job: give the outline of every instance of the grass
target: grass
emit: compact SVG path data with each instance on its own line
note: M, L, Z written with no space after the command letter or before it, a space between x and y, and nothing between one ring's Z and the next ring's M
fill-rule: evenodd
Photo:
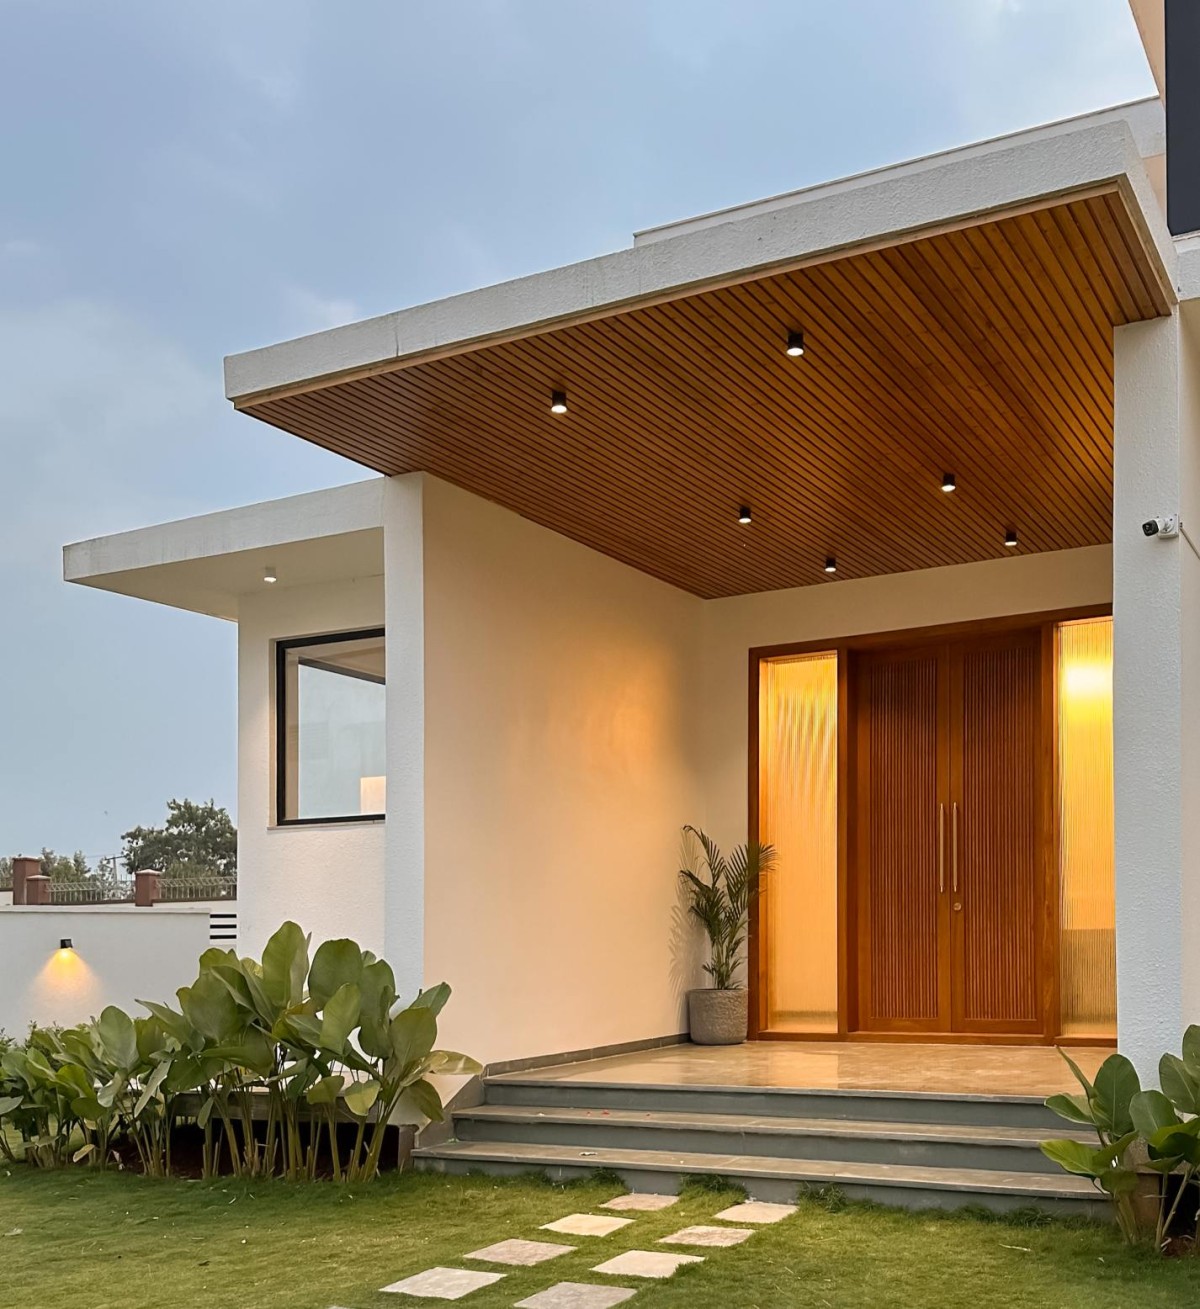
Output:
M654 1241L685 1225L705 1221L740 1194L694 1187L670 1210L637 1216L634 1224L607 1238L572 1238L537 1232L539 1225L576 1211L590 1211L621 1189L601 1180L558 1187L536 1179L451 1178L406 1174L363 1187L156 1180L75 1169L43 1174L21 1168L0 1169L0 1301L8 1309L78 1304L93 1309L331 1309L392 1309L431 1302L380 1294L378 1287L435 1265L463 1266L462 1253L517 1235L577 1245L576 1252L535 1268L519 1270L460 1302L474 1309L505 1307L559 1280L602 1281L588 1269L626 1248L654 1248ZM1200 1303L1200 1260L1159 1261L1147 1252L1124 1250L1111 1230L1087 1224L988 1220L974 1215L916 1214L813 1200L804 1202L794 1217L758 1232L740 1248L704 1251L708 1258L662 1283L623 1281L640 1289L631 1309L789 1309L796 1307L918 1306L922 1309L1123 1309Z

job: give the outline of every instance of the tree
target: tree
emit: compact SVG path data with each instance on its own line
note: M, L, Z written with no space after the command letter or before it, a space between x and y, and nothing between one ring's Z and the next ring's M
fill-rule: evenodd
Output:
M204 803L173 799L168 802L168 814L163 827L136 827L123 834L122 862L130 874L143 869L158 869L168 877L221 876L236 877L236 830L227 811L211 801Z
M53 850L43 847L39 859L39 872L60 883L67 882L81 882L91 877L93 873L83 853L78 851L71 855L58 855ZM7 888L12 886L12 857L2 857L0 861L0 884Z
M70 856L56 854L53 850L43 847L39 861L41 874L49 877L56 882L80 882L86 880L92 873L83 853L78 851Z

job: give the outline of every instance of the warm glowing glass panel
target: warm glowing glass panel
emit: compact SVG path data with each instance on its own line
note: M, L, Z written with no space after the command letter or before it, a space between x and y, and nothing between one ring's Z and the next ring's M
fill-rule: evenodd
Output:
M1106 618L1060 624L1057 630L1061 911L1061 1034L1082 1037L1114 1037L1116 1032L1116 988L1113 776L1112 619Z
M765 887L760 909L760 937L765 953L766 1018L768 1031L833 1032L837 1030L837 661L836 652L765 660L760 664L759 801L760 839L776 847L777 863Z

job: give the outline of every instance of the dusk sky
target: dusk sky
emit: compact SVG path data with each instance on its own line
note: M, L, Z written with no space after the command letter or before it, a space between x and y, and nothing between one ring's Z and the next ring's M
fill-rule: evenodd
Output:
M123 829L162 820L170 796L235 803L235 631L231 624L61 582L61 546L69 541L354 480L368 471L232 411L222 396L222 355L622 248L634 230L1154 93L1127 0L359 0L336 5L294 0L0 0L0 487L0 854L81 849L91 857L116 852Z

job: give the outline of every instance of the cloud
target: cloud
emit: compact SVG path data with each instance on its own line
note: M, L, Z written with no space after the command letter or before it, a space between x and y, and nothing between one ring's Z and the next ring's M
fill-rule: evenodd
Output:
M165 518L187 501L186 479L178 478L180 436L198 437L224 417L219 378L201 371L185 352L147 325L113 307L83 299L67 299L32 308L0 310L0 350L10 382L0 389L0 454L7 484L21 492L6 498L6 513L0 517L0 554L6 567L35 562L56 567L58 546L65 540L131 525L140 518Z
M293 285L285 288L284 299L288 322L292 324L291 330L299 335L325 330L358 320L364 316L359 306L349 298L325 297L307 288Z
M9 259L23 259L35 257L41 254L44 248L40 243L34 240L23 238L11 238L0 241L0 256Z

